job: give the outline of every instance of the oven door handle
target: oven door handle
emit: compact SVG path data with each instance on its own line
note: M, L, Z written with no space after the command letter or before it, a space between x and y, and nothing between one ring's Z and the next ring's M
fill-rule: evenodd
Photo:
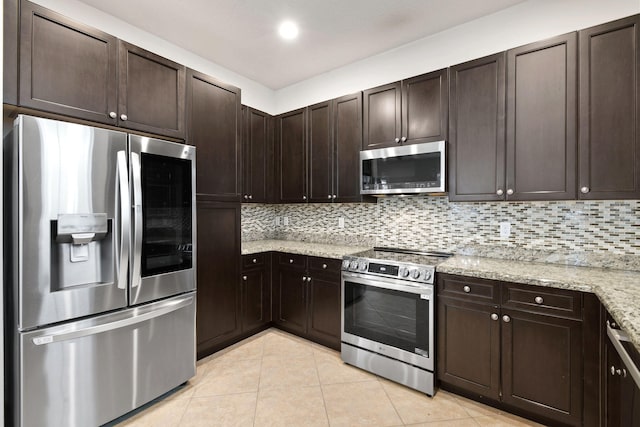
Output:
M421 295L423 299L429 299L433 297L434 293L434 289L433 285L415 286L403 284L407 282L401 280L382 277L374 277L364 274L349 272L342 272L342 281L348 280L354 283L380 288Z

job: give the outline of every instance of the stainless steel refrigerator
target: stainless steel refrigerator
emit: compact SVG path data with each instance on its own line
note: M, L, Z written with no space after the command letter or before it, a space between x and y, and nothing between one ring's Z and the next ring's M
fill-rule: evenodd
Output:
M111 130L28 116L20 114L5 141L5 230L7 310L6 351L9 384L5 398L9 405L10 426L97 426L114 419L180 385L195 375L195 242L195 149L189 146Z

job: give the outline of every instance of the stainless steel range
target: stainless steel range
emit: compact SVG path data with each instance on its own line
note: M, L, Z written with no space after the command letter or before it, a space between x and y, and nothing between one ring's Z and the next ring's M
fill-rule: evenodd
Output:
M434 395L434 367L435 345L434 334L435 304L434 278L436 265L446 259L451 254L387 248L373 248L375 249L343 257L341 286L342 310L341 357L345 362L430 395Z

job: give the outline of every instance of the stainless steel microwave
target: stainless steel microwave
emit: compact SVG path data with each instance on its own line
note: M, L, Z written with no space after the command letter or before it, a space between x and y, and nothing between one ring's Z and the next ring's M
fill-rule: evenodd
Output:
M361 179L360 188L363 195L386 195L445 193L446 172L445 141L434 142L362 151L360 153L360 173Z

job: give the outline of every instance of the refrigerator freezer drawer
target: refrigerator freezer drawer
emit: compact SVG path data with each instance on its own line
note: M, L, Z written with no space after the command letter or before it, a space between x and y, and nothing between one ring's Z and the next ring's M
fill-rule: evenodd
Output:
M19 398L16 415L19 419L16 425L27 426L57 425L62 426L98 426L116 418L144 404L183 383L195 375L195 292L114 313L42 330L19 334L18 368L14 372L21 377L15 384L22 385L17 391Z

